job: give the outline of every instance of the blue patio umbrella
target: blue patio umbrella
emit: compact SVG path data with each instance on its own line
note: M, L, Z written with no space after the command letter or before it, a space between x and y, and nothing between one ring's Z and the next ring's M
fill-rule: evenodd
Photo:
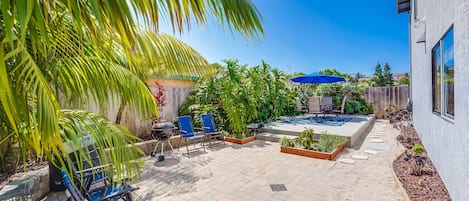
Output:
M318 84L329 83L342 82L347 81L342 77L330 75L321 74L313 73L314 74L305 75L289 79L291 80L291 81L304 84Z

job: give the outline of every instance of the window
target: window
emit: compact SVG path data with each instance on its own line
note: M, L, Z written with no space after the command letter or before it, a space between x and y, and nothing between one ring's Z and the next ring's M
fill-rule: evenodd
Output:
M440 113L441 111L441 101L440 103L441 97L441 88L440 79L441 81L440 70L441 62L440 49L439 42L436 47L433 49L432 54L432 67L433 65L432 74L432 79L433 99L433 111L436 112Z
M447 33L443 37L435 46L432 51L432 83L433 111L437 113L442 114L447 117L453 118L455 113L454 112L454 40L453 27L451 27Z

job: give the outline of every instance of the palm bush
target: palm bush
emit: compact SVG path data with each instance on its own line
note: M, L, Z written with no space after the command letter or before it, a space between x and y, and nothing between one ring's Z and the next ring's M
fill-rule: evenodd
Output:
M260 65L249 68L245 65L240 65L237 60L225 60L225 66L215 65L217 72L215 77L201 79L191 91L185 102L179 110L179 115L192 115L196 125L200 125L199 115L203 113L211 113L216 116L215 120L218 125L223 125L223 129L229 132L231 136L242 138L249 135L246 125L253 122L267 122L280 116L285 115L291 115L297 113L294 106L295 101L290 88L286 83L287 79L283 72L270 66L264 62Z
M147 73L180 74L202 73L210 70L205 59L189 47L172 37L156 32L161 18L168 18L175 32L184 32L194 19L200 24L205 24L208 16L213 16L224 26L254 39L263 33L260 15L251 1L240 0L188 1L159 1L158 3L140 0L118 1L98 1L94 0L76 1L67 0L49 1L21 1L1 0L0 5L0 101L0 123L7 132L0 142L16 141L21 146L23 159L30 150L40 158L52 159L65 157L70 162L68 155L63 155L66 151L64 141L70 146L80 146L80 139L85 135L91 136L99 150L107 150L100 153L101 159L108 160L116 168L118 177L134 175L132 160L136 159L141 152L134 144L137 139L124 127L111 123L108 119L86 111L65 109L64 108L80 108L92 101L103 107L118 99L121 103L122 111L125 105L143 119L148 119L157 113L157 108L151 93L144 82ZM79 157L89 157L89 154L80 152ZM59 160L61 166L66 165L65 161Z

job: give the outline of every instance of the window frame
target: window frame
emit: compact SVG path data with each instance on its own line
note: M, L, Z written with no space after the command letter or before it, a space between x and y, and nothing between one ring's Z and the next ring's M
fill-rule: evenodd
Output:
M449 94L445 85L445 47L444 40L451 31L453 35L452 43L453 43L452 49L453 53L453 61L454 59L454 27L455 26L451 25L437 42L432 49L431 53L432 77L432 112L435 114L450 120L454 120L455 113L454 106L454 98L455 94L453 88L453 114L448 113L448 106L447 102ZM439 111L437 110L435 102L436 98L435 99L437 84L437 80L440 81L439 92L440 97L439 98ZM435 58L436 49L440 48L439 49L438 53L440 58ZM453 75L455 66L453 63ZM433 73L439 73L438 77ZM453 78L453 87L454 89L454 76ZM441 67L438 70L438 64Z

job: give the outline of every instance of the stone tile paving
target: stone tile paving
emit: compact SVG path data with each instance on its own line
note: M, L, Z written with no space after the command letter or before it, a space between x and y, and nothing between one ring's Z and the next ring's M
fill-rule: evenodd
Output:
M365 154L364 150L372 148L371 137L366 137L361 145L354 148L348 148L338 157L343 158L350 158L354 154L369 155L369 160L355 160L355 164L346 164L335 161L328 161L280 153L279 143L266 142L258 140L244 145L226 144L218 145L206 153L196 152L189 158L177 153L168 156L164 162L157 162L156 158L145 157L145 170L140 180L133 183L141 188L133 193L134 200L202 200L206 201L219 200L349 200L407 200L394 177L392 169L392 162L403 150L395 139L399 132L390 125L378 119L368 136L377 134L389 147L389 151L382 151L375 155ZM272 192L269 184L284 184L287 191ZM51 197L47 200L58 200Z
M280 153L278 143L256 141L242 146L233 144L225 146L221 145L204 153L200 152L189 158L175 154L162 163L152 158L145 158L146 169L141 180L134 184L142 188L134 193L135 200L405 200L392 171L392 162L403 150L394 138L399 134L390 124L378 120L375 124L369 135L378 135L389 147L389 151L382 151L374 156L362 152L373 147L369 137L365 138L362 145L356 149L349 148L339 157L344 158L351 158L352 154L370 155L368 160L356 160L354 164L345 164L334 161L327 161ZM285 184L288 191L272 192L269 184Z

